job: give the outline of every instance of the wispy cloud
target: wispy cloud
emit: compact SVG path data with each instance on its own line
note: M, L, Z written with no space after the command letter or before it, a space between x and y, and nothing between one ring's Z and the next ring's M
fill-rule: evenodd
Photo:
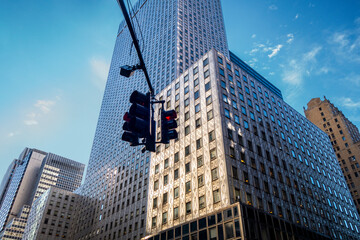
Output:
M355 101L350 98L346 97L342 98L339 101L342 106L349 108L360 108L360 101Z
M282 80L287 83L294 86L300 86L303 82L305 76L310 76L312 71L315 69L314 64L315 62L316 64L316 57L321 50L322 48L321 46L317 46L312 49L308 52L304 54L298 59L291 59L288 64L288 65L284 67L284 70L282 76Z
M271 58L278 54L278 53L283 46L284 45L278 44L275 48L271 49L271 53L267 56L270 58Z
M8 136L10 138L11 138L15 136L20 134L17 130L16 132L12 132L8 133L7 137Z
M105 60L102 58L96 57L92 57L89 62L90 63L91 71L92 71L94 75L93 80L94 84L101 90L103 90L105 86L110 66L110 63Z
M273 4L268 7L270 11L271 9L273 11L278 9L279 8L275 5Z
M24 120L23 121L25 125L29 126L38 125L41 120L44 116L49 114L52 110L53 106L57 103L55 102L61 99L58 95L57 97L56 95L55 100L36 100L35 105L34 103L32 108L31 106L28 115L27 113Z
M330 37L328 38L328 42L333 52L336 56L346 60L348 61L360 63L360 18L358 18L354 20L354 22L356 24L355 28L349 29L343 31L339 31L332 33Z
M292 43L294 39L294 35L292 33L288 33L290 34L287 34L287 38L288 38L286 42L289 44L291 44Z
M37 103L36 101L35 107L39 108L43 113L47 113L51 111L51 107L55 104L55 101L47 100L37 100Z
M256 34L252 34L251 38L256 38Z
M295 20L299 18L299 14L296 14L294 18Z

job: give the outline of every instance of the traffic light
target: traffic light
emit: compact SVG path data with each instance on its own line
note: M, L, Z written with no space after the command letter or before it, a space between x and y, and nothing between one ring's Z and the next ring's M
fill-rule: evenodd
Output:
M161 143L163 143L168 144L171 139L175 139L178 138L178 134L175 128L177 128L177 121L176 123L177 114L175 110L164 111L162 108L161 115Z
M127 111L123 118L124 122L123 127L124 132L122 136L122 140L130 142L130 146L145 145L145 149L151 151L155 151L155 137L152 133L155 128L155 123L152 117L152 107L150 101L150 94L144 94L134 90L130 97L130 103L132 103L128 113ZM143 142L139 142L139 138L144 138Z

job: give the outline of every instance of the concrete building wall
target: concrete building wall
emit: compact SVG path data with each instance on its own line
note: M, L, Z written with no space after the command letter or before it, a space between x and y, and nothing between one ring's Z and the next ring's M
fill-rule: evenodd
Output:
M310 100L307 105L307 109L303 109L307 118L321 129L328 135L342 171L358 211L360 214L360 134L358 128L348 120L340 110L326 98L322 100L319 98L315 98Z

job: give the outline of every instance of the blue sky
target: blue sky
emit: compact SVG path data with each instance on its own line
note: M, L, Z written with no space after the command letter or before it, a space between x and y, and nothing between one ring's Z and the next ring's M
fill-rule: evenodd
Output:
M4 166L0 170L0 177L2 177L9 163L27 146L55 153L87 164L100 108L104 88L114 45L118 25L122 18L120 10L115 0L65 0L61 1L49 0L26 1L22 0L2 0L0 6L0 162ZM222 0L223 12L230 49L275 85L282 90L285 101L303 114L302 109L311 98L325 96L338 106L353 123L360 126L360 1L350 1L320 0L316 1L296 0L267 1Z

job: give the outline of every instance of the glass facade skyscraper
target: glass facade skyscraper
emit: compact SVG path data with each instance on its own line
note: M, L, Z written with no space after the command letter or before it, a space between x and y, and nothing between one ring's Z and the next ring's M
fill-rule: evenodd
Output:
M129 97L134 89L146 93L147 86L142 72L136 72L130 79L119 76L120 66L137 64L138 60L125 22L120 24L92 148L84 186L75 191L83 196L72 235L77 239L138 239L176 226L230 206L238 201L266 212L315 232L321 232L327 236L356 236L359 227L357 214L349 201L349 193L343 180L339 177L326 135L312 125L283 101L279 90L228 50L220 0L195 1L191 0L140 0L130 11L148 71L158 99L166 100L165 107L175 109L179 114L179 139L167 145L158 145L155 154L141 153L141 147L130 147L128 143L121 141L123 116L129 105Z
M45 152L35 149L26 148L20 155L14 168L14 161L9 168L13 170L10 179L4 179L3 182L8 181L8 186L5 190L3 200L0 209L0 232L1 239L21 239L24 231L28 213L32 202L50 187L55 186L62 189L73 191L80 186L83 175L85 165L81 163L71 160L55 154ZM8 173L4 178L9 178ZM21 221L21 225L17 224Z
M147 200L148 178L150 155L146 153L141 153L141 147L135 148L129 147L128 143L121 141L122 129L122 118L129 105L129 96L135 89L141 92L147 92L147 86L142 72L137 72L129 79L119 76L120 66L137 64L138 60L131 38L124 21L119 27L107 82L94 139L84 185L77 191L85 196L83 202L84 208L79 215L79 223L76 229L76 237L83 238L104 239L110 236L120 236L124 239L144 237ZM158 92L175 79L191 65L209 50L215 48L228 56L228 49L220 2L219 0L199 1L175 0L139 0L134 7L134 11L130 11L137 34L149 75L156 92Z

